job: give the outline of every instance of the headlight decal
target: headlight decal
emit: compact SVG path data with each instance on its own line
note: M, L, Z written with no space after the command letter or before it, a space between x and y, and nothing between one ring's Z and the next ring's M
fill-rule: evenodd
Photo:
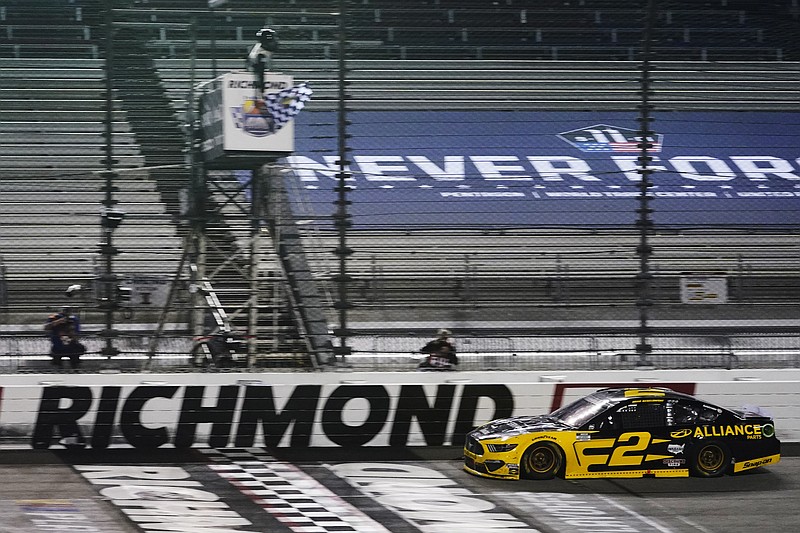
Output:
M506 443L504 444L486 444L486 448L493 453L497 453L508 452L513 450L517 447L517 443Z

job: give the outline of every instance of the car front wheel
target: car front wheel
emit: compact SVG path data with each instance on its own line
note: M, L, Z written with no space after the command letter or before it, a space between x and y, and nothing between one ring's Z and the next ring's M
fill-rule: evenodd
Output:
M561 469L564 461L563 454L558 447L550 443L543 442L534 444L527 449L523 455L521 465L523 477L530 479L543 480L553 478Z
M690 467L692 474L701 477L717 477L723 475L730 463L730 455L727 449L723 444L715 442L708 442L706 443L700 443L695 449Z

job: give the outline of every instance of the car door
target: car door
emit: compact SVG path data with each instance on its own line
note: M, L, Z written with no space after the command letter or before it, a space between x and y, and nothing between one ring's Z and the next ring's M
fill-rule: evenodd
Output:
M677 398L668 398L663 400L657 410L658 414L641 426L641 429L646 429L650 435L650 439L643 462L643 466L652 471L685 471L689 466L689 456L691 451L687 445L691 442L692 436L698 424L707 423L716 419L720 410L693 400Z
M623 402L598 415L582 428L586 433L579 432L576 436L575 448L579 470L586 476L598 477L602 475L630 475L630 471L641 471L648 468L647 464L655 460L652 456L651 449L661 444L662 439L653 439L654 432L663 433L666 417L666 410L664 398L642 398Z
M664 438L669 439L664 452L670 456L662 461L667 467L677 469L688 469L697 473L698 467L698 452L702 449L705 438L704 429L718 422L723 412L720 408L699 401L687 399L674 399L667 403L667 432ZM705 471L704 476L716 475L718 471L724 470L724 464ZM722 450L722 446L717 448L721 451L718 456L721 463L727 462L728 458ZM700 433L699 441L696 437Z
M587 463L591 463L587 470L596 472L621 473L633 471L644 471L656 468L665 468L664 464L660 462L669 457L666 453L666 446L669 441L665 436L667 412L665 399L661 398L633 399L618 405L597 417L587 425L585 429L594 431L587 446L583 447L582 454Z

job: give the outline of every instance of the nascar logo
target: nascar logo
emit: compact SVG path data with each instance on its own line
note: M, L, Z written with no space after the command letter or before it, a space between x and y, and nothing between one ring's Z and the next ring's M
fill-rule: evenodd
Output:
M626 128L621 128L604 124L598 124L590 127L559 133L558 137L583 152L637 152L641 151L642 138L637 131ZM646 139L652 146L647 149L651 152L660 152L663 144L663 135L657 134Z

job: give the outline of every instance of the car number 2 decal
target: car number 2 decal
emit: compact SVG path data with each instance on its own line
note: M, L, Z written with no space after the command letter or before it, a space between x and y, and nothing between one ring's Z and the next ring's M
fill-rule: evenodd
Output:
M592 465L603 465L613 467L640 466L645 459L645 451L651 443L651 435L647 432L626 432L615 439L611 438L579 442L574 443L578 463L587 468ZM600 449L613 448L610 454L599 452Z
M641 465L644 458L642 454L635 453L645 451L650 443L651 437L649 433L643 432L623 433L617 440L617 446L614 450L608 462L608 466L632 466ZM619 445L624 442L629 443L634 440L633 444Z

